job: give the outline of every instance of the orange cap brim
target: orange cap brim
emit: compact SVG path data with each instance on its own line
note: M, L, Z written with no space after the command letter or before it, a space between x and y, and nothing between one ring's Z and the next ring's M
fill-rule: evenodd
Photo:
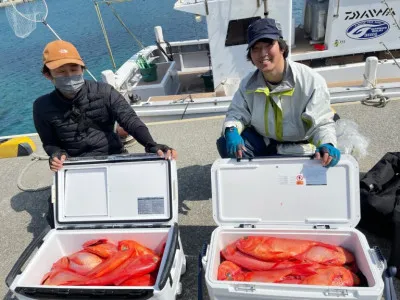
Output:
M63 65L68 64L76 64L80 65L84 67L85 65L82 60L77 59L65 58L67 59L62 59L46 63L45 65L51 70L55 69Z

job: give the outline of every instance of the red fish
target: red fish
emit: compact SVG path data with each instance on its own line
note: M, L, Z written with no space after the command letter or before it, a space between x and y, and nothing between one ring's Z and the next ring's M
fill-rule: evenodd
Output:
M88 274L89 272L103 262L103 259L96 255L85 251L81 251L68 256L69 262L69 269L79 274L84 275Z
M313 246L318 245L326 247L330 249L336 250L336 247L328 244L307 240L291 239L260 236L248 236L240 239L236 242L236 246L241 252L265 261L280 261L290 259L303 253L310 249Z
M68 269L69 267L69 258L66 256L64 256L61 258L52 265L51 271L59 269Z
M130 258L135 251L135 249L126 245L125 241L121 241L118 246L121 250L117 252L112 256L111 256L89 272L89 273L85 275L90 278L97 278L102 276L112 271L124 262Z
M242 270L239 266L232 262L228 261L224 261L219 265L217 279L220 280L239 281L243 281L244 277L244 274Z
M327 265L340 266L345 264L349 264L354 262L354 256L350 252L339 246L335 246L335 250L330 249L324 246L313 246L305 252L295 257L302 261L317 263Z
M308 277L303 280L302 284L314 285L333 286L354 286L354 281L353 276L351 272L345 268L340 266L331 266L327 267L322 267L316 270L316 274L312 275Z
M118 251L117 247L115 244L111 243L106 239L96 239L85 242L83 245L84 250L97 255L103 258L107 258L111 256Z
M73 271L81 275L85 275L91 270L101 263L102 263L103 259L94 254L83 251L79 251L68 256L64 256L54 263L51 270L56 270L61 269Z
M41 282L42 285L72 285L75 283L73 282L78 282L86 280L86 277L85 277L74 272L69 270L61 269L57 269L45 274Z
M301 268L293 267L294 268L289 268L278 270L261 271L247 272L244 277L244 281L258 282L273 283L281 283L279 282L288 283L293 283L301 281L311 275L315 274L315 272L306 268L300 267Z
M262 271L274 269L279 269L290 268L296 266L300 264L299 262L286 261L278 262L266 262L245 254L239 251L238 250L235 245L237 243L232 243L224 248L221 252L221 254L225 259L230 261L243 268L253 271Z
M148 254L157 256L157 254L152 250L135 241L131 240L122 240L124 241L120 241L118 246L118 250L122 251L128 249L134 249L134 255L146 255Z
M95 278L87 280L81 284L85 285L96 286L108 285L112 284L117 285L134 276L138 277L152 272L158 267L160 261L159 257L151 254L145 254L147 255L135 256L130 258L114 269L110 272L100 277Z
M132 277L126 280L119 284L119 286L152 286L154 285L156 280L155 279L151 274L145 274L145 275L138 277Z

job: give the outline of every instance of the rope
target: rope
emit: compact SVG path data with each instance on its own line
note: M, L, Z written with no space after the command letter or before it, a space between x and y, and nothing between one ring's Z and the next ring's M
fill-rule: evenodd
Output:
M146 47L141 42L129 29L122 20L115 10L113 6L112 7L110 2L106 2L106 3L110 8L115 16L119 21L121 24L127 31L138 44L142 49Z
M100 9L97 2L95 0L94 2L95 8L99 21L106 43L110 58L115 71L117 69L116 66L113 56L110 44L108 38L104 23L101 14Z
M385 107L389 100L388 98L384 96L380 96L379 98L369 98L361 101L362 104L367 106L378 107L376 108L381 108Z
M363 75L364 79L375 89L376 89L376 84L370 81L364 73Z
M380 42L380 44L382 44L385 48L387 52L392 58L393 59L395 64L396 64L399 69L400 69L400 66L396 59L389 49L387 47L384 42Z
M375 97L369 96L371 97L363 100L361 100L362 105L371 106L380 108L385 107L388 102L389 102L389 98L385 96L381 96ZM374 88L372 89L377 89L376 83L374 83L369 80L365 74L363 76L366 81Z
M382 0L381 3L384 3L386 5L387 9L391 10L390 11L390 14L392 17L395 23L395 24L400 31L400 26L397 21L395 17L394 18L394 13L386 1L387 0Z
M205 6L206 15L209 15L209 13L208 0L204 0Z
M183 114L182 112L181 120L183 119L186 113L188 107L191 102L195 102L194 101L192 98L191 94L188 95L188 96L190 100L188 101L186 105Z
M47 156L41 156L34 153L32 155L32 161L26 165L24 169L21 172L18 178L17 183L18 188L23 191L28 192L35 192L42 191L46 190L50 188L50 186L41 187L37 188L29 188L25 187L22 183L22 178L24 174L25 176L26 171L34 164L40 160L47 160L48 162L49 157Z
M337 7L336 14L335 14L332 16L336 18L339 17L340 2L340 1L341 0L338 0L337 3Z
M155 41L156 44L158 49L164 54L169 61L173 61L174 60L173 57L173 53L172 48L169 42L168 41L164 41L164 42L167 46L167 50L169 50L170 54L167 53L158 41Z

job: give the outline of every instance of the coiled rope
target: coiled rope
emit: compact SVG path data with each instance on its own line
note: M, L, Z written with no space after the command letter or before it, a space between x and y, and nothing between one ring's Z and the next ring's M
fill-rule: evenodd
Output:
M26 165L20 174L17 181L17 185L20 190L27 192L35 192L42 191L46 190L50 188L50 184L49 186L40 187L36 188L31 188L25 187L22 183L22 179L25 174L29 168L37 162L41 160L45 160L48 161L49 159L49 157L44 155L38 155L34 153L32 155L32 161Z

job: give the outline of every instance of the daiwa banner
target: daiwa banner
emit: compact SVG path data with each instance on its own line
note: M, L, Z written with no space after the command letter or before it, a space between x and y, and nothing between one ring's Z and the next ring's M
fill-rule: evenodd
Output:
M352 0L343 5L342 2L330 1L327 24L326 36L325 43L328 49L340 52L347 52L351 49L356 53L360 53L379 50L377 45L381 44L382 50L385 50L384 44L389 49L400 49L400 1L396 0L387 0L383 1L369 0Z

